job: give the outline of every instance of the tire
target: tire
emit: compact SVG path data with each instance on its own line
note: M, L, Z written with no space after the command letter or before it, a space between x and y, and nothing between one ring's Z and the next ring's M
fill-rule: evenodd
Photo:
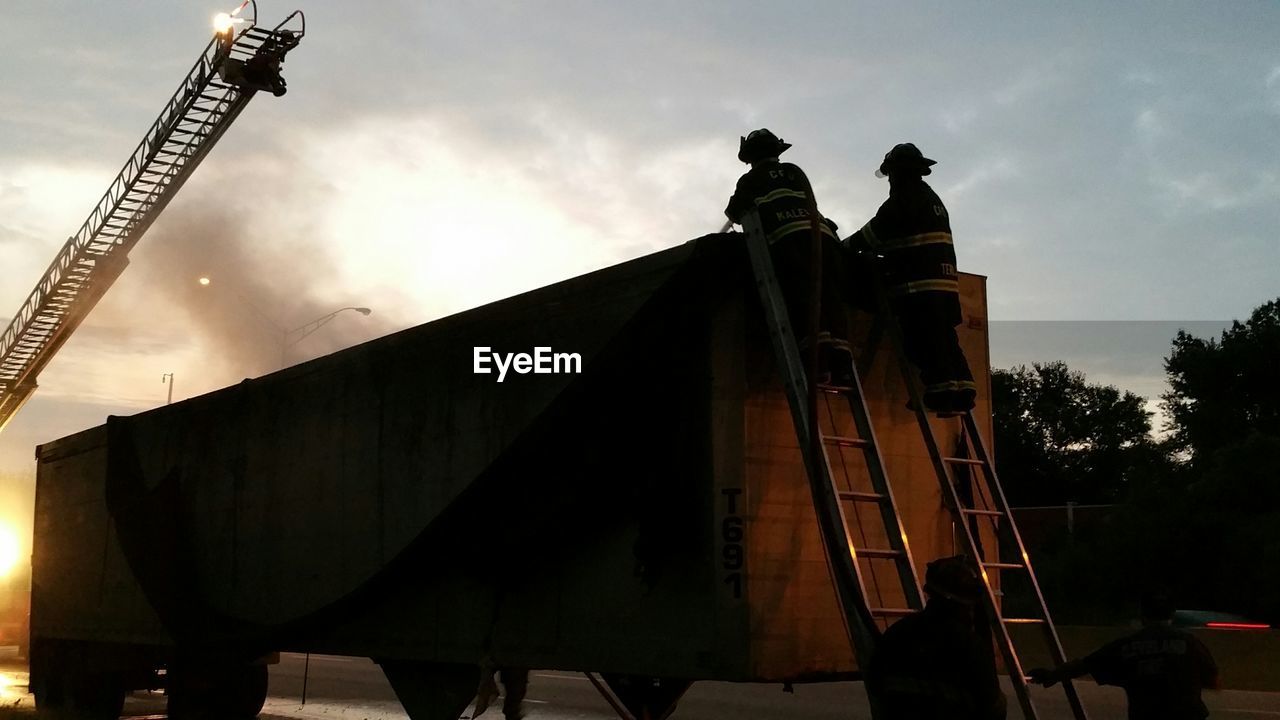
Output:
M56 674L45 674L45 680L32 686L32 691L35 696L37 716L51 720L117 720L122 712L126 694L123 683L116 676L94 674L73 671Z
M46 671L41 674L41 680L32 684L31 691L34 697L38 718L58 718L66 705L62 676Z
M262 711L268 692L268 669L266 665L241 665L213 667L205 666L181 668L171 672L169 692L168 713L171 720L252 720Z
M240 720L251 720L259 715L265 703L268 693L269 674L267 665L249 665L237 671L226 694L225 717Z
M126 694L123 681L115 675L81 673L73 677L68 690L65 711L69 716L78 720L118 720L122 712Z

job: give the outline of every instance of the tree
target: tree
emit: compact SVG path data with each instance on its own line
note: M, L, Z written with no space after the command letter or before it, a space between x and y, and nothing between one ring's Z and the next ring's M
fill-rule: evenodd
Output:
M1161 462L1162 454L1151 437L1151 413L1145 410L1145 399L1112 386L1089 384L1082 373L1070 370L1063 362L1056 362L992 371L996 467L1012 505L1059 505L1070 501L1080 503L1105 503L1117 501L1137 474L1146 472Z
M1279 299L1257 307L1245 323L1237 321L1216 340L1196 338L1181 330L1173 340L1171 354L1164 363L1171 390L1163 396L1163 406L1170 419L1171 440L1175 447L1198 464L1208 463L1210 454L1237 444L1254 433L1280 438L1280 382L1277 364L1280 359L1280 303Z
M1163 396L1163 406L1169 417L1170 441L1184 462L1163 484L1149 488L1131 504L1137 512L1163 503L1166 512L1145 514L1149 526L1135 533L1134 547L1145 540L1151 545L1142 557L1166 564L1164 575L1181 579L1179 592L1187 601L1209 608L1233 611L1274 622L1280 619L1280 539L1274 531L1280 521L1280 390L1276 363L1280 358L1280 299L1258 306L1244 323L1237 321L1216 340L1195 338L1181 330L1173 340L1171 353L1165 364L1171 390Z

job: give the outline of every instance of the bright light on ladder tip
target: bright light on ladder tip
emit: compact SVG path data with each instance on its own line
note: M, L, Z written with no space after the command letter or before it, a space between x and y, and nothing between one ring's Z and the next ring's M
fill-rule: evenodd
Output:
M225 33L232 28L236 21L230 14L225 12L216 14L213 19L213 26L216 33L221 34Z

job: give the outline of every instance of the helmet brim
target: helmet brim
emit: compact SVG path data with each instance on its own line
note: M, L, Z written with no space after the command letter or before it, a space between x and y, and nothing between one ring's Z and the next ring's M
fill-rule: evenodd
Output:
M747 144L743 137L738 156L739 161L745 163L755 162L764 158L775 157L781 154L792 147L792 143L780 142L768 150L764 150Z
M937 164L935 160L926 158L922 158L919 164L905 167L912 167L917 170L921 176L926 176L931 174L931 166ZM889 176L892 165L883 162L880 167L874 173L877 178L885 178Z

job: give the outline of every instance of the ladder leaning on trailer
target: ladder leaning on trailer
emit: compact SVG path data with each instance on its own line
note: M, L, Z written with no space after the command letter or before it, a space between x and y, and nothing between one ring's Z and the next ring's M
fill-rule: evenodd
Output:
M741 218L751 263L813 496L819 527L846 629L859 666L865 668L875 649L882 627L892 619L918 610L924 606L910 551L868 412L856 363L847 385L819 384L806 374L758 215L754 210ZM993 626L995 639L1027 720L1039 717L1028 693L1028 681L1008 626L1031 623L1042 630L1053 661L1065 662L1061 644L972 412L959 414L964 451L948 456L941 451L925 407L915 371L903 351L901 332L877 279L878 321L887 327L941 491L968 561L984 585L983 604ZM1027 618L1004 617L991 574L999 570L1025 571L1036 599L1035 615ZM894 562L905 607L879 607L869 602L868 576L875 577L868 564L876 559ZM845 449L861 450L871 485L870 491L852 488ZM837 395L847 399L857 437L840 435L830 400ZM974 522L989 520L998 542L995 561L986 560ZM1074 688L1069 682L1062 684L1074 720L1086 720L1086 713ZM883 527L870 535L887 539L889 547L865 547L865 523L878 521ZM956 468L978 469L971 493L960 487L962 475ZM876 508L867 521L857 510L866 504ZM873 718L878 715L878 698L869 696ZM830 420L822 422L817 408L824 408ZM821 293L813 292L809 303L816 304ZM1010 561L1001 561L1002 550ZM872 333L879 338L880 325Z
M235 13L223 16L227 26L214 36L77 233L68 239L0 337L0 431L36 390L39 374L125 268L130 251L259 89L283 95L284 85L278 74L280 63L305 35L305 16L297 10L271 29L258 27L256 2L246 0ZM251 18L232 18L249 6Z

